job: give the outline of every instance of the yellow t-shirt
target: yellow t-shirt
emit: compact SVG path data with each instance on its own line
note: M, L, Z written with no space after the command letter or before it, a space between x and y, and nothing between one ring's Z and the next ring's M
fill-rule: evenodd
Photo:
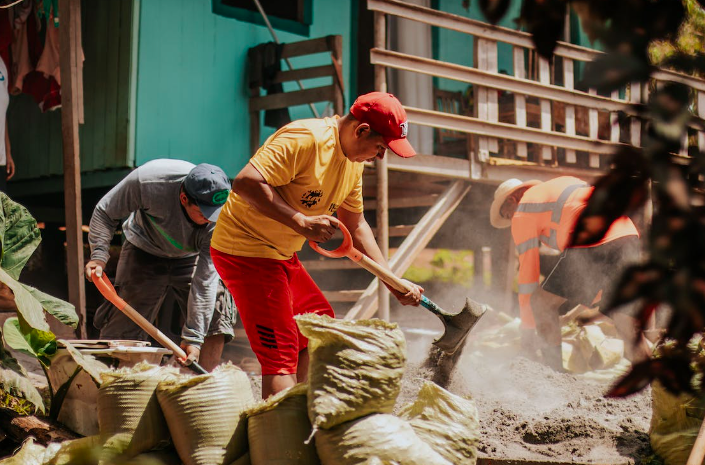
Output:
M341 206L350 211L363 212L362 183L363 164L350 162L341 151L336 117L295 121L283 127L270 137L249 161L262 175L268 184L274 187L288 205L308 216L331 215ZM232 190L220 214L210 243L213 248L231 255L289 260L302 246L306 239L290 228L262 214Z

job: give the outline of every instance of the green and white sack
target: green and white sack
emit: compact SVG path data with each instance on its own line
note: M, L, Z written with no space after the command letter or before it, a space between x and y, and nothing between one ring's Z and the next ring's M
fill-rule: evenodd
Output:
M157 388L157 396L168 425L175 448L185 465L226 465L245 454L248 447L247 440L246 421L240 419L241 413L255 404L249 380L244 372L231 364L225 364L215 369L212 374L195 376L183 376L163 381Z
M302 334L309 339L309 382L308 401L309 417L315 429L322 428L326 429L374 413L391 413L399 393L406 360L406 343L402 332L397 325L376 319L353 321L340 320L313 314L303 314L295 317Z
M328 430L319 430L316 434L316 446L322 465L366 465L370 464L387 465L455 465L445 459L417 436L412 427L405 421L395 416L386 414L373 414L351 422L344 423Z
M402 408L399 416L410 424L417 436L448 461L456 465L475 465L477 458L477 445L480 437L478 413L473 401L453 394L449 392L432 382L426 382L420 390L416 401Z
M100 436L105 452L104 458L119 455L125 459L135 456L143 452L166 447L170 442L169 432L155 393L158 384L165 379L175 376L178 372L175 368L158 366L145 363L139 363L133 367L114 370L102 373L102 382L97 399Z
M307 444L307 439L311 432L311 424L308 417L306 397L308 386L304 384L298 384L293 387L277 394L262 402L244 413L247 418L248 438L250 459L251 465L316 465L320 464L313 441Z

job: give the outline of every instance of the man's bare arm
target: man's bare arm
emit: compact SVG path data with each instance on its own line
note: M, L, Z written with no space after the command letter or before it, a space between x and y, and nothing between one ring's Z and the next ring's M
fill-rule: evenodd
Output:
M287 226L308 239L318 242L324 242L330 239L335 231L338 222L336 218L327 215L307 216L296 210L286 203L273 186L269 185L261 174L253 165L248 163L239 173L233 182L232 189L252 206L265 215Z

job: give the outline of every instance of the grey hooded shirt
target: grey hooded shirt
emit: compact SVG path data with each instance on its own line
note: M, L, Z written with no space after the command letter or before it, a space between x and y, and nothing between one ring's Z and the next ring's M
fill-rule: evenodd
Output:
M185 161L168 159L159 159L148 162L133 171L105 195L98 203L91 218L88 238L91 250L91 259L107 262L109 255L109 245L117 227L123 219L123 232L127 240L140 249L158 257L171 258L198 257L188 300L187 319L182 331L182 339L190 344L200 346L206 336L214 311L218 277L210 255L210 242L215 223L199 226L191 221L181 205L179 198L181 185L186 176L195 165Z

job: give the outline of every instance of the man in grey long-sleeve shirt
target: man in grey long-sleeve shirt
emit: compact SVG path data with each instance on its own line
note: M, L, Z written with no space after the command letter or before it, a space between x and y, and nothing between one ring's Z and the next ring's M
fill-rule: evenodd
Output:
M186 161L167 159L152 160L134 170L101 199L94 210L90 224L89 242L91 249L91 259L86 266L86 278L91 281L94 273L100 277L109 257L109 244L120 221L124 219L123 232L126 240L120 255L115 285L120 296L153 323L167 293L172 290L183 311L186 306L186 321L182 331L182 346L191 359L199 360L204 368L211 369L219 362L226 336L232 338L232 306L222 305L217 309L215 303L219 280L210 256L210 241L217 217L230 189L230 184L224 172L218 167L207 164L194 165ZM148 335L107 301L97 310L93 325L100 329L100 338L121 339L146 339Z

